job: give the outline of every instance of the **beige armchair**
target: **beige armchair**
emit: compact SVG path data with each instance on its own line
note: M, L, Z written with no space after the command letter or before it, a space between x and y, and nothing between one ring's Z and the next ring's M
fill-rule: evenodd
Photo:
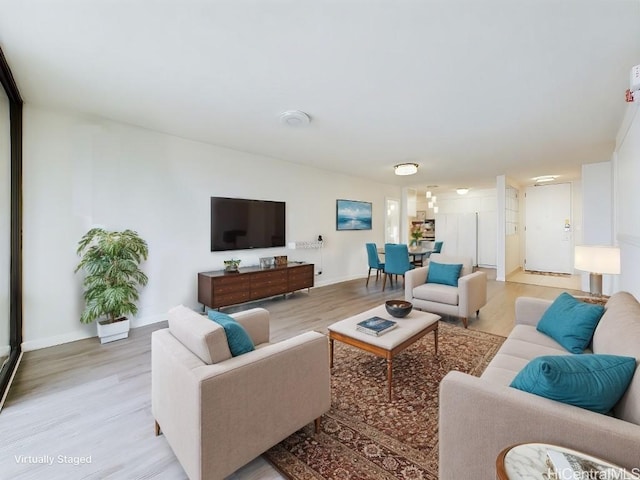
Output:
M327 337L319 333L310 332L273 344L269 344L269 312L258 308L231 315L247 330L257 348L253 351L232 358L223 328L206 317L180 305L168 312L169 327L152 333L152 413L156 423L156 434L163 434L190 479L222 479L302 427L315 420L318 429L320 416L330 409L330 377Z
M428 266L409 271L405 275L405 300L410 301L415 308L432 313L456 316L461 318L466 329L468 325L468 319L473 315L478 315L480 308L486 304L487 296L486 290L487 286L487 278L484 272L473 272L473 268L471 258L448 256L441 254L431 254L429 261L445 264L463 264L457 287L432 283L427 283Z

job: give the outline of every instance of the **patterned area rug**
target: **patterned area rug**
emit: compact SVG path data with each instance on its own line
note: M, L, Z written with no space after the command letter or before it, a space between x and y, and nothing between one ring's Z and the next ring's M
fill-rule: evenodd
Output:
M438 386L441 379L451 370L458 370L479 376L505 339L502 337L465 329L440 322L438 357L434 355L433 335L429 334L394 358L393 379L394 398L390 403L387 399L386 360L335 341L334 366L332 373L332 408L322 419L321 432L314 435L312 424L292 435L263 455L287 477L298 480L339 479L377 480L381 479L438 480Z

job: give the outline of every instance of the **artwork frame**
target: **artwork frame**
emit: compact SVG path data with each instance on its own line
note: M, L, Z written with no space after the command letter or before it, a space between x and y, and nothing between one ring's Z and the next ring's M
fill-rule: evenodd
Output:
M354 200L336 199L336 231L363 230L372 230L372 202L360 201Z
M416 213L416 217L418 221L422 221L422 222L426 221L426 211L417 211Z

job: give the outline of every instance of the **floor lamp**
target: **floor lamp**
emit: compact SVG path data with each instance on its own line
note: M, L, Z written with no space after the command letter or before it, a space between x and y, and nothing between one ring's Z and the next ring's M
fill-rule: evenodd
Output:
M616 247L589 245L575 246L575 269L585 271L590 273L590 295L600 297L602 296L602 274L620 274L620 250Z

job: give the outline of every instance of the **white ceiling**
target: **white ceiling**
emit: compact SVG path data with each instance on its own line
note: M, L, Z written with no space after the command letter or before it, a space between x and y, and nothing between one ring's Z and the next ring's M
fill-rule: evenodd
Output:
M400 185L487 186L494 184L496 175L505 174L526 185L536 175L555 174L566 180L579 177L581 164L609 160L626 107L624 97L632 65L640 64L640 0L153 0L0 0L0 44L11 66L23 98L28 103L92 114L197 140ZM294 109L308 113L313 121L305 128L290 128L279 123L279 113ZM406 161L420 163L419 173L411 177L394 177L392 165Z

